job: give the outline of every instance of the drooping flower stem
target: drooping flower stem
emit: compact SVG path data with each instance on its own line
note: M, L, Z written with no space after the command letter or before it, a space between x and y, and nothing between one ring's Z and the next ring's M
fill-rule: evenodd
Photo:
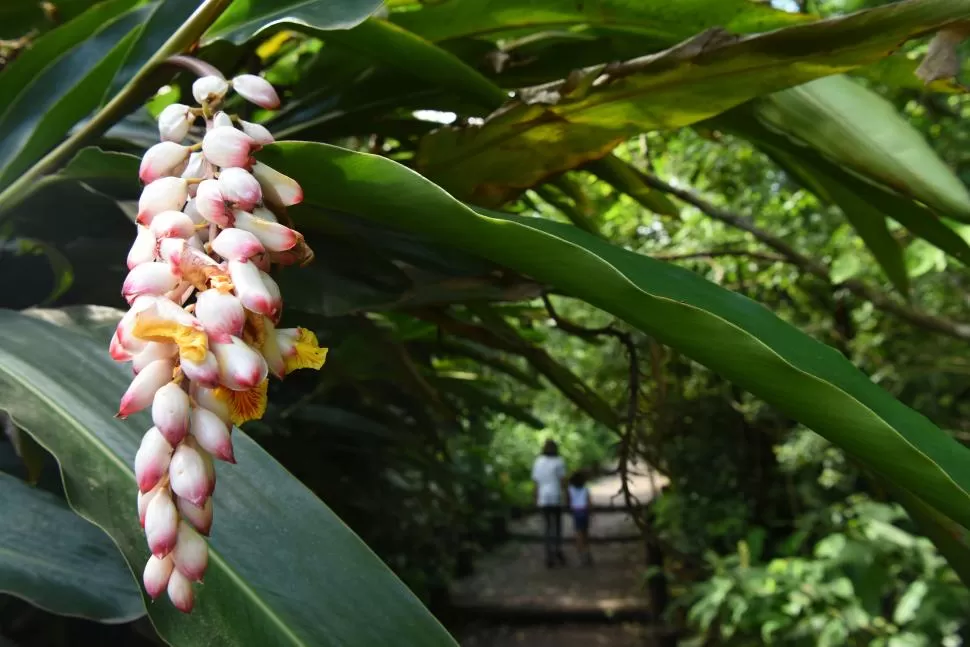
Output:
M134 98L142 91L151 74L171 57L182 53L198 40L202 35L229 6L233 0L204 0L196 11L159 49L119 92L86 123L40 160L0 193L0 212L8 210L23 200L31 191L38 180L55 170L88 141L104 133L125 114Z

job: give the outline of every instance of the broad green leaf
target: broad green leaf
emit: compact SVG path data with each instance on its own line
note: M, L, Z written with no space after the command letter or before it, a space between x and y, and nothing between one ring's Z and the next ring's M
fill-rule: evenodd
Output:
M217 39L223 39L240 44L274 26L292 24L327 30L350 29L363 21L381 6L381 0L235 0L211 27L203 39L204 44Z
M752 107L757 119L768 128L803 145L810 146L840 167L923 203L943 215L970 222L970 192L928 144L920 133L886 100L843 75L833 75L763 97L754 102Z
M464 37L488 37L519 30L532 32L549 29L565 29L581 25L607 26L668 42L672 44L713 26L721 26L735 33L746 33L766 31L809 21L807 16L774 10L768 6L743 0L680 0L673 2L662 0L605 0L598 2L564 2L560 0L535 0L525 3L518 0L445 0L441 2L427 4L421 10L393 13L390 19L403 27L433 42Z
M100 529L75 514L65 502L50 492L35 488L12 476L0 472L0 516L4 521L0 526L0 592L13 594L53 613L86 618L106 622L129 622L145 614L137 585L115 545Z
M57 26L73 19L92 4L91 0L59 0L55 3L49 3L47 7L40 0L5 0L0 6L0 38L7 39L13 39L26 36L33 30L39 33L47 32Z
M262 160L296 178L312 168L315 181L305 184L305 203L293 212L304 228L314 227L313 208L338 210L413 232L501 264L605 310L726 377L837 444L877 472L908 489L961 524L970 526L970 451L919 414L905 406L868 379L840 353L802 333L755 302L723 289L684 269L627 251L570 226L542 219L473 211L418 174L389 160L321 144L294 142L269 146L259 154Z
M680 212L676 205L664 194L650 187L642 181L638 170L622 161L614 155L608 155L602 159L593 161L584 168L589 171L618 191L625 193L642 206L658 214L673 217L679 217Z
M406 74L427 80L432 84L479 101L484 108L493 109L508 99L508 94L480 73L449 52L414 34L386 20L371 18L349 31L320 34L326 41L357 52L363 56L397 69Z
M74 44L54 59L18 59L10 67L15 77L5 79L7 72L0 76L0 96L11 97L0 119L0 131L5 135L0 141L0 187L6 186L34 163L62 138L76 123L94 110L120 67L128 50L137 40L137 29L149 14L151 7L146 6L115 14L103 10L101 5L97 5L76 20L47 34L40 42L50 38L60 42L65 35L61 30L67 30ZM93 12L97 21L90 20L88 14ZM129 2L117 6L124 9ZM23 64L25 71L17 71Z
M919 2L895 4L837 18L746 37L735 38L720 30L707 31L663 52L623 63L597 66L572 75L566 81L522 90L517 98L491 115L481 126L443 128L422 139L415 163L418 169L457 196L485 206L502 204L548 177L599 158L629 136L649 130L678 128L713 116L750 99L831 74L844 72L879 60L910 38L921 36L953 20L970 15L970 1L926 0Z
M925 206L886 187L876 184L842 168L811 147L770 129L754 117L750 105L745 105L722 114L708 122L712 126L730 131L749 140L778 163L798 181L824 199L839 205L849 218L849 212L871 220L882 215L893 219L916 236L924 239L965 264L970 264L970 244Z
M234 432L237 465L217 465L218 485L214 496L215 522L210 543L210 564L193 613L185 617L164 600L147 606L152 621L162 638L176 645L454 645L453 640L381 561L307 489L241 431ZM149 554L135 508L135 482L131 465L142 432L152 424L144 412L121 422L112 416L130 377L129 370L113 363L105 352L107 339L96 341L87 335L11 311L0 311L0 406L59 460L69 503L80 514L103 528L117 544L138 579Z
M965 585L970 586L970 532L906 490L887 484L894 497L903 505L911 517L915 520L923 534L930 538Z

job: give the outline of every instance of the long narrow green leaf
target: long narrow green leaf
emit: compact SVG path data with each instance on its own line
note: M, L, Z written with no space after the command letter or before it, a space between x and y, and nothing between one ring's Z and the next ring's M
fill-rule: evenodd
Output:
M929 33L950 22L970 16L970 0L921 0L897 3L842 17L740 38L713 29L663 52L619 64L588 68L562 82L528 88L478 126L443 128L423 138L415 160L416 167L455 195L483 206L498 206L554 174L600 158L630 136L647 130L679 128L716 115L750 99L828 75L840 73L878 61L909 39Z
M220 38L240 44L276 25L294 24L329 30L350 29L364 20L381 6L381 0L330 0L323 2L316 0L249 0L234 2L212 26L205 36L204 44Z
M17 90L15 98L0 118L0 130L4 135L0 142L0 188L9 184L57 143L76 123L94 110L99 104L104 92L122 64L129 47L137 40L137 29L147 17L150 7L146 6L121 14L94 32L85 32L83 41L62 55ZM58 35L53 31L48 37Z
M429 3L420 10L392 14L393 21L433 42L466 37L485 37L518 30L566 29L579 25L594 25L609 26L673 43L714 26L722 26L736 33L747 33L771 30L812 20L808 16L784 12L746 0L680 0L673 2L666 0L601 0L597 2L565 2L561 0L535 0L525 3L520 0L448 0L443 2Z
M164 600L148 605L151 620L162 637L174 645L236 646L397 645L434 646L455 644L450 637L395 576L326 506L241 431L233 432L237 465L216 465L218 484L214 497L215 521L210 542L209 567L193 613L186 617ZM122 422L112 416L131 376L128 370L112 362L106 355L107 338L97 343L90 336L12 311L0 311L0 407L59 460L69 503L80 514L103 528L117 544L134 573L139 576L149 555L135 508L136 487L132 467L141 434L152 424L144 411Z
M16 478L0 472L0 538L0 591L15 595L56 614L83 617L104 622L128 622L145 614L136 583L114 544L100 529L79 517L61 499L50 493L30 486Z
M315 181L306 185L304 206L293 211L305 228L313 228L313 208L334 209L411 231L497 262L604 309L734 381L837 444L882 475L908 489L961 524L970 525L970 452L918 413L906 407L872 382L835 350L803 334L755 302L710 283L689 271L618 248L575 228L546 220L493 213L476 213L421 176L389 160L321 144L292 142L270 146L260 154L262 160L295 177L312 168Z

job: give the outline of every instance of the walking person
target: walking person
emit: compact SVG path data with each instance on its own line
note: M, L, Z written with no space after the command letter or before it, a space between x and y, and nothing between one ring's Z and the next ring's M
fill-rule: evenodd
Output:
M566 472L564 460L559 455L557 444L551 438L544 442L542 452L535 460L532 471L532 479L535 483L535 501L543 516L546 566L552 568L558 565L565 565L565 559L562 549L562 503Z
M583 470L579 470L570 477L568 490L569 504L573 522L577 548L580 558L585 565L592 565L592 558L589 543L589 529L591 506L590 493L586 483L586 476Z

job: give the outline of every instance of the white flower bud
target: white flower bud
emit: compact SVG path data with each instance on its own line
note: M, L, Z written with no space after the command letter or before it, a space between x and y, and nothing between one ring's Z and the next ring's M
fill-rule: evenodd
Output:
M235 463L229 426L219 418L217 414L204 408L197 407L192 409L190 431L202 449L208 452L216 458L231 463Z
M176 608L184 613L190 613L194 606L194 592L192 586L192 582L181 573L178 569L173 569L168 582L167 591L169 599Z
M251 262L229 260L228 268L235 292L246 309L254 312L272 317L276 316L281 305L267 289L261 278L259 269Z
M217 166L225 168L230 167L248 167L252 163L251 152L258 147L253 139L241 131L230 127L218 127L209 130L203 138L202 147L203 153L209 162Z
M291 178L260 162L256 162L252 167L252 172L261 185L264 199L268 202L277 206L285 207L299 204L303 199L303 191L299 184Z
M167 490L161 489L148 503L145 516L145 533L151 553L158 557L163 557L171 552L176 544L178 528L178 512Z
M179 513L201 534L207 536L210 534L213 518L213 506L211 496L205 500L204 505L200 507L193 504L182 498L178 498L176 503Z
M202 324L206 332L212 341L228 341L229 336L241 336L246 319L246 315L242 303L234 294L220 292L214 289L210 289L198 294L196 301L196 315ZM233 230L225 230L216 238L217 242L226 231Z
M245 261L257 254L265 252L263 245L257 237L251 233L238 228L226 228L212 242L212 250L220 256L228 260Z
M174 562L170 554L162 558L151 555L147 563L143 575L143 581L147 593L152 599L156 599L163 592L167 589L170 576L174 567Z
M271 144L275 141L274 138L268 129L260 124L239 120L239 125L242 131L249 136L260 145L266 145Z
M220 370L220 383L230 389L238 391L244 391L257 387L267 376L268 368L264 358L241 339L237 337L231 337L229 343L223 343L215 342L211 344L212 351L216 356Z
M262 199L261 187L255 177L243 168L225 168L220 174L218 180L220 190L225 199L239 209L248 210L256 206Z
M148 227L136 224L137 230L136 238L127 256L127 265L129 270L140 264L151 262L155 259L157 240Z
M152 401L152 420L155 426L164 438L173 446L181 442L188 432L189 427L190 405L189 397L182 387L174 382L170 382L157 391Z
M176 569L191 581L200 581L207 567L208 555L208 547L206 542L200 534L188 523L182 520L179 524L176 544L172 554Z
M213 116L212 121L212 127L234 127L233 120L228 114L223 111L219 111Z
M160 139L178 143L182 141L187 135L195 118L190 112L190 107L182 104L175 103L165 107L159 115L158 120Z
M266 109L273 109L278 108L280 104L280 100L275 90L271 84L263 78L255 75L248 74L244 74L233 78L232 81L233 90L248 101Z
M169 210L156 214L149 227L151 231L156 238L180 238L187 239L195 234L195 226L190 217L184 213L180 211Z
M173 449L156 427L152 427L145 434L135 456L134 465L136 479L140 491L147 492L155 487L159 481L167 472Z
M224 79L220 77L211 75L199 78L193 83L192 90L193 97L200 105L208 103L216 103L222 100L229 88L228 82Z
M198 213L207 221L222 227L232 226L231 210L226 203L226 198L222 195L218 180L208 179L203 181L198 185L196 195L193 202Z
M142 159L139 171L139 177L143 183L148 184L160 178L170 176L176 176L182 173L187 164L191 150L187 147L171 141L162 141L148 149Z
M203 505L210 492L206 465L198 449L186 442L182 442L176 449L171 459L169 467L170 486L175 494L199 506Z
M145 186L140 197L138 205L137 222L143 225L149 225L153 217L158 213L169 210L180 211L188 200L188 184L184 178L162 177Z
M121 400L117 417L124 418L148 407L151 403L156 392L171 380L175 363L171 360L156 360L148 365L135 376Z

